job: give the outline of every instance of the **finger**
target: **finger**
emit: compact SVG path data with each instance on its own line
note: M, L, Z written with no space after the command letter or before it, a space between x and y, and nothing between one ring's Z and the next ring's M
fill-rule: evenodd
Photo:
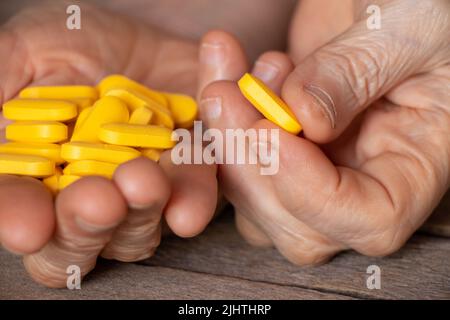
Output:
M38 251L47 243L53 232L55 224L55 217L52 196L42 183L33 178L2 175L0 177L0 244L10 251L20 254L30 254Z
M402 81L414 74L425 72L436 66L443 52L439 32L424 25L420 33L409 28L409 18L399 18L398 10L390 8L383 9L383 27L379 30L368 30L365 19L356 23L342 35L317 50L303 60L289 77L283 87L282 97L292 109L303 126L305 137L319 143L325 143L333 140L341 134L358 114L362 112L366 107ZM440 22L443 28L450 31L450 23ZM430 7L421 9L429 11ZM418 47L415 43L422 43Z
M235 221L236 227L239 232L244 239L250 244L254 246L261 247L270 247L274 245L272 241L257 224L246 218L246 215L239 210L235 208Z
M287 55L281 52L274 51L270 51L265 53L261 55L255 63L252 72L252 74L260 79L276 93L280 94L282 85L288 76L292 71L294 67L291 61Z
M294 14L289 34L289 54L292 58L295 64L300 63L303 59L328 42L343 32L353 24L354 20L353 9L353 0L303 0L299 2ZM313 27L314 32L310 32Z
M342 244L337 244L295 218L281 205L270 179L261 173L259 166L249 162L250 158L249 144L253 144L251 138L245 146L245 153L249 161L243 164L238 164L236 158L229 159L225 149L216 152L223 161L231 161L219 167L219 177L226 196L233 204L240 204L237 208L239 212L245 213L239 207L244 206L249 208L246 212L246 217L258 224L284 256L294 263L301 265L319 264L327 260L337 252L343 249ZM227 129L256 129L252 132L258 132L258 128L254 126L261 117L243 96L235 83L223 81L211 84L203 91L203 99L209 104L213 101L220 103L221 115L217 118L209 120L208 127L220 130L224 136ZM282 131L278 127L272 126L267 128Z
M148 159L141 157L128 162L122 165L115 171L113 180L125 198L130 208L129 212L125 220L114 232L113 239L108 244L102 252L102 257L126 262L143 260L153 255L160 242L161 234L161 220L162 212L170 196L170 187L168 179L164 174L158 164Z
M279 146L271 146L279 153L279 172L271 177L279 197L286 208L297 218L323 234L336 241L347 245L364 254L376 256L389 254L399 249L413 232L420 226L441 198L448 186L448 174L439 174L448 171L447 157L441 147L420 145L414 146L414 142L409 138L394 136L386 137L393 149L381 151L372 150L367 160L360 167L358 171L344 167L335 167L317 146L304 139L280 131ZM384 130L394 131L399 123L400 116ZM448 141L443 134L441 138L435 136L433 142L440 139ZM414 126L419 120L419 115L416 120L411 122ZM437 154L436 158L429 158L432 154Z
M192 237L197 235L202 232L207 225L212 219L214 215L217 203L218 193L218 188L216 175L217 165L199 164L176 164L171 158L171 152L165 152L161 157L159 163L168 177L172 188L172 193L164 213L166 222L173 232L179 236L184 237Z
M24 264L28 272L36 281L51 287L65 287L67 276L66 271L69 266L75 265L79 267L83 276L93 269L96 263L97 257L106 244L110 241L114 230L125 218L127 210L126 203L122 195L113 182L99 177L86 177L77 181L65 189L61 191L56 200L57 224L55 236L40 252L24 257Z
M33 69L26 46L17 35L4 29L3 31L0 31L0 61L3 61L0 65L0 107L6 101L12 98L33 79Z
M248 69L248 64L246 56L242 47L236 38L230 34L223 31L214 30L209 32L203 37L201 41L199 58L200 62L199 69L199 78L198 95L200 96L204 88L209 84L215 81L222 80L228 80L237 81Z

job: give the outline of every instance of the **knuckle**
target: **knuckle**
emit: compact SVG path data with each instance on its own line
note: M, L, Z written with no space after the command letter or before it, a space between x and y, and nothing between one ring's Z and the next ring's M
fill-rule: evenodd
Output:
M290 243L286 241L279 243L275 243L275 245L283 256L292 263L299 266L317 266L322 264L326 262L332 258L338 251L335 247L323 244L316 241L309 240L294 240L294 242Z
M399 214L395 213L383 217L384 222L381 228L380 228L365 240L364 244L362 249L357 251L363 254L369 256L378 257L382 257L390 255L394 253L399 250L402 246L404 242L401 236L402 222Z

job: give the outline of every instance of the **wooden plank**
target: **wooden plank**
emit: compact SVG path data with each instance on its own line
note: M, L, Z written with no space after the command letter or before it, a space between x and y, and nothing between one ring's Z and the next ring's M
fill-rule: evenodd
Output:
M430 234L435 235L450 237L450 192L448 192L443 198L440 204L436 209L432 216L428 220L420 230Z
M366 257L354 252L346 252L338 256L329 263L319 267L302 268L289 263L273 249L258 249L249 246L238 236L230 217L220 217L205 233L195 239L185 240L175 238L165 239L155 257L142 262L147 265L168 267L239 278L248 280L307 288L348 295L361 298L402 299L407 298L430 299L450 298L450 239L418 235L414 236L402 250L392 256L384 258L376 258ZM369 290L366 285L367 277L367 267L374 264L381 268L381 290Z
M20 258L0 250L0 299L137 299L349 299L344 296L295 287L277 285L232 278L185 271L162 267L153 267L122 263L102 260L94 272L83 281L81 290L55 289L49 289L35 283L26 274L22 266Z

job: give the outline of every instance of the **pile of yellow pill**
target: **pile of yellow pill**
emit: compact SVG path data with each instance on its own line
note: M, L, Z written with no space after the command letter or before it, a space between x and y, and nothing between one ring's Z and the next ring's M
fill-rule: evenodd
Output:
M268 119L290 133L297 134L303 129L288 106L268 87L259 79L250 74L246 73L238 82L240 90L246 99L259 111Z
M157 161L164 150L172 148L175 143L171 138L174 128L191 128L197 115L197 106L195 100L185 95L155 91L139 83L120 75L112 75L103 79L96 87L86 86L61 86L29 87L21 91L18 98L6 102L3 106L4 118L15 121L6 127L6 138L9 142L0 145L0 174L24 175L39 178L55 193L83 176L96 175L111 178L116 168L122 163L141 156Z

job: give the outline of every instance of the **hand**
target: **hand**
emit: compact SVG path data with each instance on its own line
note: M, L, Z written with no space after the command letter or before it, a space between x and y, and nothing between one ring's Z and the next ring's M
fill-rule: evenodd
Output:
M88 177L81 179L59 193L55 202L47 189L36 179L6 175L0 176L0 243L9 250L24 255L24 263L28 271L35 280L51 287L62 287L66 285L66 270L69 265L78 265L84 275L94 268L98 256L125 261L137 261L151 256L160 242L162 214L173 232L184 237L194 236L203 230L212 217L216 204L217 189L215 166L189 165L174 166L170 159L170 151L162 155L159 165L147 159L139 158L124 164L118 168L112 181L98 177ZM197 86L198 51L197 44L163 34L157 30L85 4L82 5L82 30L67 31L65 24L67 3L59 2L55 5L27 9L7 23L0 31L0 98L0 104L13 97L23 88L30 85L95 84L104 76L114 73L124 74L153 88L195 95Z
M362 12L360 19L352 22L350 29L346 18L359 15L344 13L338 17L341 28L328 28L328 19L311 26L311 21L294 21L291 40L292 58L296 64L295 69L286 55L270 52L260 56L252 71L283 97L303 125L305 138L292 135L280 130L279 145L273 145L280 153L279 172L272 176L261 176L258 167L253 165L222 165L218 170L225 196L235 205L237 227L248 242L258 245L274 245L292 262L302 265L323 263L339 251L351 248L365 255L382 256L398 250L417 228L425 221L450 185L450 62L449 21L450 7L446 1L409 2L405 1L384 1L382 8L382 29L373 31L366 28L363 11L357 4L355 12ZM222 130L229 128L275 128L249 105L239 92L234 82L216 82L203 91L202 115L208 126ZM317 30L324 43L311 40L315 33L308 34L309 39L299 37L299 30ZM304 1L299 10L314 5L315 1ZM329 33L335 29L348 30L339 35Z

